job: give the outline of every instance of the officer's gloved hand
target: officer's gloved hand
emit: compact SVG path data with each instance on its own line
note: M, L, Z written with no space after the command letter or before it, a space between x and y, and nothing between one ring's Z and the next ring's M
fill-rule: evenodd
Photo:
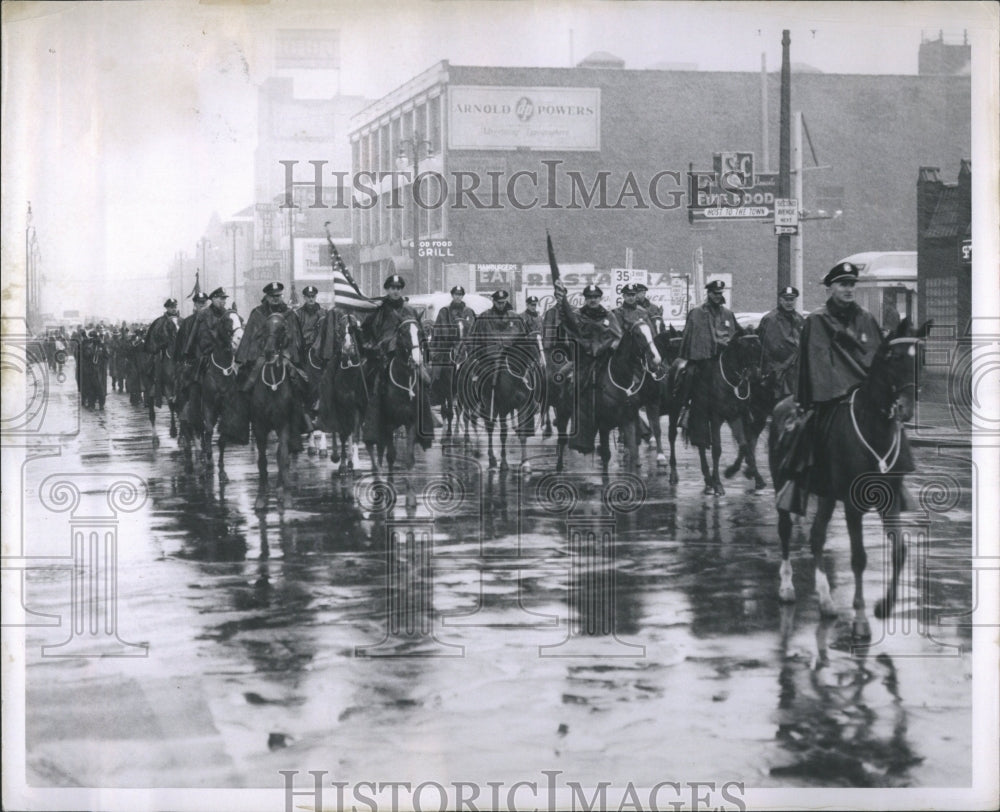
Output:
M561 301L561 300L565 299L567 293L567 289L560 280L554 281L554 294L557 300Z
M678 361L678 370L684 370L688 363L687 359L679 358Z

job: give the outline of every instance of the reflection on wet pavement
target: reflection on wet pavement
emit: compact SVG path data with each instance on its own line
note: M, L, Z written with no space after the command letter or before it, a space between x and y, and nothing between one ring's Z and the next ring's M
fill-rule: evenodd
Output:
M561 770L565 781L653 784L663 780L739 780L750 786L958 786L971 779L971 632L959 620L972 601L969 571L944 571L920 591L917 571L910 569L893 624L874 623L875 639L867 651L852 650L849 637L851 582L846 526L837 512L826 549L840 618L819 620L804 526L794 532L797 606L782 606L777 599L778 552L771 491L753 493L734 481L724 498L703 497L693 449L680 449L681 485L671 486L648 454L637 476L615 471L605 481L578 457L556 478L551 441L536 447L531 480L487 470L481 451L437 445L391 483L364 473L341 479L329 461L302 456L292 505L283 512L254 513L256 458L245 446L227 450L228 485L185 472L172 440L153 450L143 413L112 397L104 414L83 413L80 434L62 440L58 456L38 456L24 467L29 490L54 473L128 473L144 479L149 497L141 509L118 516L118 636L131 643L149 643L147 658L42 658L40 648L66 639L67 626L28 628L27 740L30 781L48 785L281 787L280 771L329 770L336 780L541 781L541 770ZM963 487L952 510L929 517L935 555L970 556L970 462L922 448L916 488L939 473L955 477ZM28 573L27 604L32 610L68 616L69 573L48 569ZM67 555L69 520L26 499L25 520L43 555ZM865 519L870 558L865 591L881 591L878 519Z

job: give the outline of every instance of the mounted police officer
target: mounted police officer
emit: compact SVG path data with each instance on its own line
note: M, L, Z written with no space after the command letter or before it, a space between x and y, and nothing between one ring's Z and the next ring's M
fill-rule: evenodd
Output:
M793 477L778 496L778 507L799 513L804 512L806 491L825 496L824 467L811 458L814 439L824 433L840 402L865 380L882 340L881 329L875 317L855 302L855 287L859 274L859 267L844 261L831 269L822 280L830 295L825 304L805 318L800 340L797 403L806 413L799 418L797 430L784 464ZM912 456L904 433L895 472L913 471Z
M526 298L526 306L524 312L520 314L527 327L530 335L541 335L543 326L542 317L538 310L538 305L539 301L537 296L531 295Z
M649 323L655 334L656 328L652 321L649 311L638 303L639 292L635 284L626 284L621 288L622 304L612 311L621 319L623 326L627 329L640 320Z
M380 404L384 373L393 353L397 328L405 321L412 319L416 321L419 329L419 335L423 336L423 325L418 311L406 301L403 295L405 280L396 273L384 280L383 287L386 293L381 302L365 319L361 326L362 350L365 357L365 377L369 394L368 405L362 428L363 441L368 444L377 442L381 419ZM431 433L433 426L429 398L429 386L421 386L421 416L418 423L418 438L425 449L430 446L426 436Z
M317 302L318 290L315 286L310 285L302 289L304 303L293 311L290 320L295 320L297 332L301 338L301 347L303 358L316 342L322 322L327 311Z
M300 362L300 352L301 344L297 321L286 316L291 312L283 299L284 285L279 281L269 283L263 290L264 296L261 301L251 312L246 322L242 339L237 349L235 359L241 366L239 379L243 391L249 391L253 388L255 377L252 373L262 364L263 345L265 338L265 325L268 318L275 314L284 314L286 318L287 343L284 353L301 377Z
M191 318L193 323L189 330L182 354L185 359L193 363L196 374L199 378L206 359L211 355L217 344L219 323L228 316L227 302L228 297L223 288L219 287L212 291L207 297L210 306L199 308Z
M682 407L679 423L684 429L688 427L689 403L696 386L708 372L711 363L716 360L731 340L742 332L737 323L733 313L725 306L725 281L714 280L706 284L706 301L701 305L691 309L688 313L679 353L680 365L683 375L679 385ZM705 416L699 413L699 421Z
M796 392L797 384L800 337L805 320L795 307L800 292L794 287L788 286L779 291L778 306L763 317L757 329L762 344L762 375L769 384L776 401Z
M476 320L475 312L464 302L465 288L457 284L450 290L451 300L447 307L440 310L434 323L432 333L434 342L444 350L450 349L459 339L461 325L461 335L465 336L469 335ZM434 378L438 378L443 370L442 363L451 363L447 358L435 365Z
M471 332L473 350L478 357L481 364L489 364L486 368L495 385L499 369L502 349L529 335L528 328L521 315L512 309L509 292L505 290L497 290L492 295L493 306L477 317Z
M150 370L154 382L153 401L156 407L162 407L163 389L163 376L161 372L163 368L163 354L171 355L175 347L177 333L180 323L178 312L178 303L176 299L168 298L164 303L164 313L152 322L146 333L143 347L149 358Z
M636 294L636 305L643 308L647 311L655 335L666 331L666 326L663 317L663 308L658 304L651 302L646 295L649 289L644 283L637 282L632 284Z
M181 320L175 341L173 353L177 365L175 372L175 400L178 410L182 410L196 371L192 362L186 355L188 342L196 324L198 313L207 307L210 299L208 294L199 291L193 298L193 313Z
M604 292L594 284L588 285L583 290L584 305L577 310L568 303L566 288L558 280L553 287L560 315L570 338L574 339L578 350L577 367L579 371L578 387L579 399L570 446L581 453L589 453L593 451L594 436L596 432L595 407L597 360L606 353L615 349L624 335L624 328L620 317L604 308L601 302Z

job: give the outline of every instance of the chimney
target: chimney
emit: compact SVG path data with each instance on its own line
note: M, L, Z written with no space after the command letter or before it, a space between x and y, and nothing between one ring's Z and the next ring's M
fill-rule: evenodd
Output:
M936 167L922 166L919 170L917 189L917 235L918 245L929 224L937 205L943 186L939 176L940 169Z

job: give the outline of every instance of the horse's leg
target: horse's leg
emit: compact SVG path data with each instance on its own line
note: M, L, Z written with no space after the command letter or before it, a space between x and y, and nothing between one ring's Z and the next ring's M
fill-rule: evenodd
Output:
M733 463L726 467L723 473L725 478L730 479L739 471L744 461L744 449L743 445L739 445L738 449L737 456Z
M168 404L170 416L170 425L169 436L172 438L177 438L178 432L176 418L176 410L175 401L171 400Z
M667 460L662 445L662 430L660 420L661 415L658 405L654 404L649 404L646 409L656 449L656 462L659 469L667 466Z
M508 420L506 416L499 417L500 427L500 444L501 448L500 471L504 472L508 470L509 466L507 460Z
M863 540L862 513L851 505L845 503L845 517L849 534L851 553L851 566L854 577L854 589L853 608L855 613L852 625L852 636L855 640L864 641L871 639L871 631L865 610L862 579L867 562L867 557Z
M152 434L152 444L154 448L159 447L160 443L156 429L155 408L152 396L148 401L148 418L150 423Z
M638 420L628 420L621 429L622 440L624 447L627 460L627 470L634 471L638 469L639 465L639 431Z
M836 610L831 597L829 584L825 572L823 564L823 554L826 538L827 527L832 516L837 501L830 497L822 497L817 500L817 508L810 533L810 546L814 562L816 589L819 601L820 612L822 616L830 617L836 615Z
M712 444L712 482L715 495L720 496L726 494L719 475L719 463L721 456L721 429L722 423L721 419L713 419L711 422Z
M668 420L668 440L670 453L669 460L669 470L670 468L669 480L670 484L675 485L679 482L676 463L675 446L678 431L677 426L677 415L676 411L672 409L669 413Z
M880 619L885 619L891 614L896 600L898 588L898 582L906 557L906 546L898 523L901 494L898 489L894 494L890 509L882 515L883 532L888 532L890 536L891 550L891 565L892 569L889 583L885 595L876 602L875 610L875 616ZM887 522L890 526L887 530L886 526Z
M268 432L255 427L254 432L257 451L258 475L258 494L255 501L255 510L260 511L265 509L267 502L268 476L266 452Z
M795 601L795 591L792 579L792 567L790 559L790 543L792 528L791 516L788 511L778 509L778 530L781 547L782 562L780 568L779 602L790 603Z
M708 463L707 451L704 447L698 446L699 457L705 486L703 493L705 495L714 495L714 488L711 476L711 470Z
M291 428L287 423L277 434L277 447L276 452L278 472L276 486L276 499L279 512L284 510L286 506L286 487L290 481L290 454L289 449Z
M497 460L494 451L493 441L494 421L492 414L491 414L485 418L486 427L488 438L488 450L489 468L493 469L497 467Z
M219 458L218 471L220 485L223 485L229 482L228 476L225 470L224 460L224 456L226 444L223 433L220 431L218 439Z
M758 427L745 423L744 429L747 469L746 470L746 477L754 480L754 484L755 490L760 490L766 488L767 484L760 472L757 465L756 456L756 448L761 430Z
M602 474L608 474L609 466L609 462L611 457L610 442L609 443L610 428L599 427L599 452L601 463Z

